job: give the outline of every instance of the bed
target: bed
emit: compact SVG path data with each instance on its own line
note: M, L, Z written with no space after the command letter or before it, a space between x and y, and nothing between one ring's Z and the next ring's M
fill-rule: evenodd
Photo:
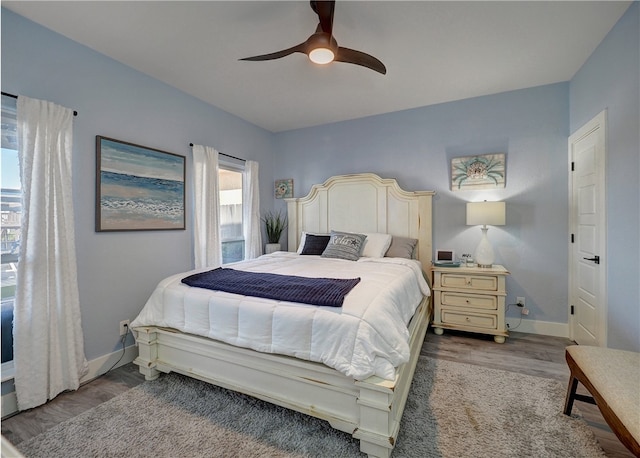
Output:
M161 282L140 315L131 323L140 350L135 362L148 381L173 371L242 393L328 421L332 427L350 434L360 441L360 450L372 457L388 457L393 450L410 385L431 314L431 301L428 286L405 287L407 296L392 300L399 311L401 326L383 312L369 313L354 300L385 296L386 292L373 294L371 287L380 281L382 269L399 272L404 280L425 275L417 263L393 257L378 259L361 258L354 261L326 258L319 271L302 271L301 264L312 264L317 255L303 256L298 248L305 245L303 238L340 231L356 234L390 234L394 240L417 239L413 257L426 266L430 264L432 252L432 191L406 192L392 179L383 179L373 174L334 176L321 184L314 185L306 197L287 199L289 252L273 253L248 262L224 267L253 272L266 271L268 265L276 263L278 274L317 277L322 270L332 272L332 277L344 279L358 276L359 282L344 299L344 307L311 306L280 301L275 305L268 299L239 296L233 293L207 290L182 284L181 278L200 275L200 271L178 274ZM269 328L263 330L247 327L257 339L254 343L238 333L223 334L231 326L199 325L183 310L173 313L173 318L157 318L158 313L169 308L163 301L172 295L181 304L186 296L195 296L195 304L205 304L218 300L235 320L254 319L253 315L265 314L266 318L256 322L271 323ZM325 341L330 332L310 334L305 329L335 329L339 315L351 315L359 319L366 315L366 324L358 323L357 329L363 328L374 337L363 343L356 335L347 346L363 348L352 361L340 351L340 345L304 345L305 341ZM381 340L374 335L383 334L385 322L406 334L400 341L390 333ZM297 330L290 336L277 338L276 328ZM274 321L273 316L290 316L282 311L290 309L293 321ZM206 305L199 308L201 316L209 313ZM263 342L259 336L273 340Z

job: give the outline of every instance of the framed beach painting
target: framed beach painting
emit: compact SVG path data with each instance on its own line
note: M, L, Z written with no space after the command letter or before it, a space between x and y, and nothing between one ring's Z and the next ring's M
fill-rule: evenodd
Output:
M96 231L176 230L185 230L185 157L151 148L96 135Z

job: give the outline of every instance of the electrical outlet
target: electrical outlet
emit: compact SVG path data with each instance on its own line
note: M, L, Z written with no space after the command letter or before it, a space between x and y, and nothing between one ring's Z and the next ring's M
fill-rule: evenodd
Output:
M516 300L516 305L524 308L526 305L525 301L525 297L517 297Z
M119 328L120 336L127 334L129 327L130 320L124 320L120 322Z

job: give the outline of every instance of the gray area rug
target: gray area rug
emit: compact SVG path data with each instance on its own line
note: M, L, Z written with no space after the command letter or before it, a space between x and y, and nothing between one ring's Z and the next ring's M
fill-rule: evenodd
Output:
M18 449L28 457L172 457L361 457L358 442L349 435L332 429L326 422L176 374L169 374L151 382L146 382L19 445ZM393 457L601 457L605 455L582 418L562 415L565 389L558 381L420 356Z

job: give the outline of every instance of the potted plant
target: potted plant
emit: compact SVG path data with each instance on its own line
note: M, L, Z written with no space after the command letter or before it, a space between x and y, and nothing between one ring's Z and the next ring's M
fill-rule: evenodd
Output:
M284 216L279 212L269 212L261 219L265 224L265 226L268 242L265 247L265 253L269 254L280 250L281 246L279 242L283 231L284 231L287 226L286 216Z

